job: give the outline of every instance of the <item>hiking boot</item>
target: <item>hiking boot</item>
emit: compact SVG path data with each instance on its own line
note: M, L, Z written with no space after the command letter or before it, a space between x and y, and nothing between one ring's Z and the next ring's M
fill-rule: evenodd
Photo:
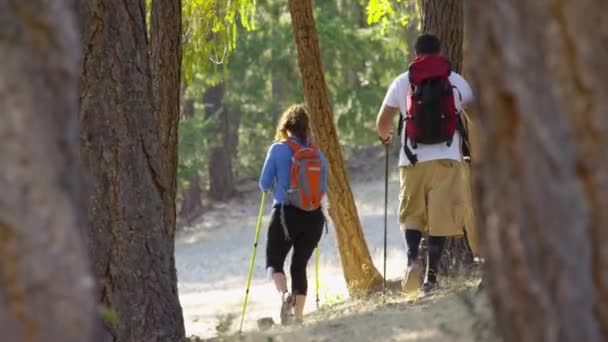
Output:
M422 286L422 289L425 294L427 294L431 292L436 289L437 285L437 278L434 272L428 272L427 276L425 278L424 282Z
M422 289L425 294L429 294L430 293L435 289L437 284L432 282L427 281L422 285Z
M404 279L402 282L402 289L407 293L413 292L420 289L421 281L423 270L422 263L417 259L409 265L408 265Z
M295 297L286 292L283 295L280 316L282 326L283 325L288 325L292 323L294 319L294 315L293 311L295 304Z
M275 324L275 323L272 317L264 317L257 320L257 324L260 331L266 331L273 327Z

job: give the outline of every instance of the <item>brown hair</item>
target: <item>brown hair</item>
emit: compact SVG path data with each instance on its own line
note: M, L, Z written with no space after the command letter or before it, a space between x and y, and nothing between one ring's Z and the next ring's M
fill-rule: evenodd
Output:
M275 140L279 141L286 140L291 136L297 137L299 139L303 142L311 142L311 133L309 116L303 105L292 105L282 114L278 124L275 136Z

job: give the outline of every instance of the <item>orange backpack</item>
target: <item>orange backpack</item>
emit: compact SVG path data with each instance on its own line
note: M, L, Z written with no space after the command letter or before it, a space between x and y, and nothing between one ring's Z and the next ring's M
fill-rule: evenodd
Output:
M322 183L322 169L323 165L319 151L317 147L313 145L309 147L303 147L293 141L289 140L286 142L293 152L292 163L290 177L290 187L287 193L287 199L289 204L305 211L312 211L320 208L322 199L324 195Z

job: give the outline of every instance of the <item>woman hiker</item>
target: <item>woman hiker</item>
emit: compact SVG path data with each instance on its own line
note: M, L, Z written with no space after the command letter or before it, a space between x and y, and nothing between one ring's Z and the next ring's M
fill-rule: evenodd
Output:
M302 105L293 105L283 113L277 128L275 142L270 147L262 170L259 184L262 191L272 191L274 199L273 208L267 236L266 263L269 276L280 294L282 303L280 316L282 324L298 323L302 323L305 303L308 288L306 270L308 262L322 235L325 219L321 207L321 201L327 190L327 162L322 152L312 143L309 115ZM284 267L286 256L292 247L293 253L290 267L291 283L291 293L289 292Z

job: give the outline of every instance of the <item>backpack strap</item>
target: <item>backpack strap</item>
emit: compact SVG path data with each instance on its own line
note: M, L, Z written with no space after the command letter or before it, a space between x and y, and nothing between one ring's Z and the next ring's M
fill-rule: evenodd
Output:
M408 146L408 142L407 129L404 130L406 120L413 118L408 115L409 114L404 115L400 111L400 119L398 129L398 135L400 136L403 130L404 134L404 140L403 149L406 156L410 162L412 166L418 162L417 155L410 150ZM410 87L409 97L414 91L415 85L413 76L412 67L410 66L408 70L408 74ZM407 100L406 102L406 108L407 106Z
M418 161L417 155L412 152L408 146L408 141L407 132L406 130L404 137L404 142L403 146L404 152L410 163L413 167Z
M460 134L462 139L462 149L463 159L468 162L471 163L470 143L468 134L468 130L462 119L462 116L459 114L457 117L457 130Z
M291 238L288 229L286 220L285 209L285 203L282 203L279 209L280 210L280 214L279 216L280 220L280 224L283 230L285 239L287 241L291 241ZM295 155L302 147L297 143L290 139L287 139L282 142L284 143L289 146L289 147ZM285 191L285 196L287 196L287 190L283 190Z
M313 151L311 152L316 152L318 151L318 147L316 145L312 144L309 146L302 146L298 143L290 139L289 140L285 140L282 142L286 144L290 147L294 154L298 152L303 149L307 149Z
M286 143L291 149L295 154L297 152L303 147L294 141L290 139L286 140L283 142Z

